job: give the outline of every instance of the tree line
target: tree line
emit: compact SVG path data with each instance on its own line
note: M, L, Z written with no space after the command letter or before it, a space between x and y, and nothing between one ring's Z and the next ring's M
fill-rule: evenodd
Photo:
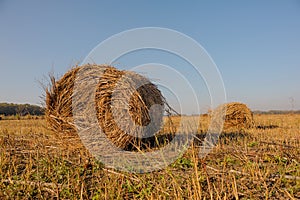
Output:
M35 115L39 116L44 115L44 108L41 107L36 105L24 104L5 103L0 103L0 115L10 116L15 115L21 116L30 115Z
M300 114L300 110L270 110L268 111L253 111L254 114Z

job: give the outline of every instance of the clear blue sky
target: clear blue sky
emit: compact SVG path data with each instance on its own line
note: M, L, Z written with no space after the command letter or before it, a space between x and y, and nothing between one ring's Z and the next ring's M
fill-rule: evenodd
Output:
M181 32L193 38L205 48L217 65L223 78L227 94L227 101L241 101L247 104L254 110L291 109L293 100L294 109L300 109L300 1L295 0L243 1L141 1L134 0L127 1L30 1L0 0L0 102L28 103L39 104L43 91L38 82L52 70L58 75L62 75L73 65L83 60L88 53L100 42L114 34L133 28L150 26L170 28ZM203 103L202 108L208 105Z

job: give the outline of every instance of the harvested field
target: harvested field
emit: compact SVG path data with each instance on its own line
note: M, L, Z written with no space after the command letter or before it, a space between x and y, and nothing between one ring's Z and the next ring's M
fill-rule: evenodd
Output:
M201 159L197 158L198 146L190 147L182 157L165 169L147 174L129 174L107 169L98 161L92 158L80 142L72 141L67 145L59 139L56 133L45 128L47 123L44 119L34 120L0 120L0 199L7 199L88 199L211 199L300 199L300 115L253 115L256 126L245 130L242 134L224 134L217 145L207 157ZM191 122L195 119L191 117Z

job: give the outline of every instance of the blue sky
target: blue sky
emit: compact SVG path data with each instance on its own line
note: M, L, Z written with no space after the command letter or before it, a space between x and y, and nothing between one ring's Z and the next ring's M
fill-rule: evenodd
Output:
M150 1L30 1L0 0L0 102L30 103L39 104L43 91L39 83L48 72L52 71L58 76L62 75L73 65L81 62L90 51L102 41L115 34L129 29L141 27L162 27L176 30L189 36L202 45L210 55L220 70L225 86L228 101L240 101L245 103L255 110L286 109L300 109L300 11L300 2L296 0L276 1L278 0L258 1ZM135 63L120 59L119 66ZM209 107L209 102L204 100L200 107L204 109ZM153 55L154 63L158 55ZM189 105L192 114L193 105ZM184 65L181 70L185 70Z

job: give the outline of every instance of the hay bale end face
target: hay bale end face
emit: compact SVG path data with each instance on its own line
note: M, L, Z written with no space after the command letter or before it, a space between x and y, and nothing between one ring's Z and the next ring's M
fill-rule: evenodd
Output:
M119 147L125 149L130 144L141 146L140 145L141 140L137 137L150 137L149 133L153 134L159 130L163 119L163 114L164 110L163 107L155 111L154 116L150 116L150 110L153 105L159 105L163 106L164 102L161 94L157 87L144 77L133 72L125 71L120 71L112 67L108 67L99 81L99 84L96 93L96 107L99 123L102 129L113 143ZM147 126L147 129L143 129L143 127Z
M211 111L210 116L213 116L217 118L220 116L223 116L222 119L224 123L223 126L223 131L226 132L239 130L238 131L245 129L250 128L254 126L253 114L249 108L245 104L237 102L231 102L233 103L228 103L218 106L215 110Z
M142 139L134 136L150 137L149 133L154 134L159 131L162 124L164 111L164 99L161 93L154 84L153 84L146 78L133 72L117 70L116 68L106 65L93 66L94 67L100 67L105 68L104 72L99 80L95 95L95 102L98 121L102 130L115 146L125 149L132 148L132 146L141 146ZM51 77L51 88L46 90L46 118L49 128L56 132L77 137L76 130L73 123L72 106L72 97L75 78L80 67L75 67L68 72L58 81ZM155 111L154 114L150 112L154 105L159 105ZM122 122L127 122L130 120L133 124L125 124ZM128 126L124 127L120 127L120 123Z

